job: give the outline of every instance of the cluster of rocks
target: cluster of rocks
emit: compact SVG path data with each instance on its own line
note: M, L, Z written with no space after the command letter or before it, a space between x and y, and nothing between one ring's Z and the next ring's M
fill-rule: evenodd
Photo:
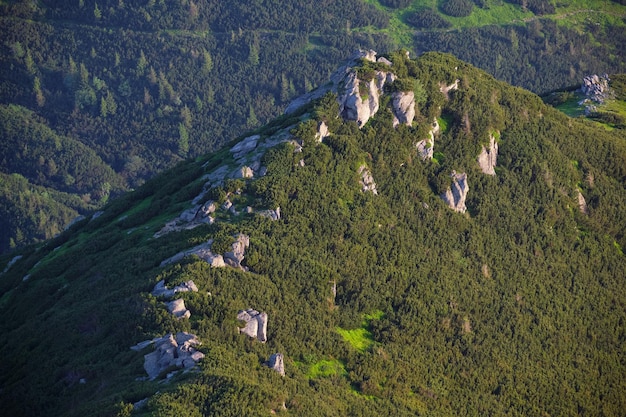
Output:
M357 72L354 67L362 60L384 64L391 68L393 64L384 57L377 57L376 51L370 50L364 51L360 50L351 56L347 64L341 67L331 75L329 83L317 89L294 100L286 109L285 114L292 113L305 104L322 96L328 92L337 93L339 106L339 116L346 120L353 120L361 127L365 125L369 119L378 112L380 105L380 98L384 91L384 87L394 82L397 76L391 71L376 70L372 79L366 81L359 79ZM401 124L411 125L415 116L415 97L413 91L400 92L392 93L391 101L394 118L394 126ZM320 141L325 135L320 131Z
M159 338L154 339L141 342L131 348L131 350L140 351L151 345L154 345L154 351L148 354L144 355L144 368L150 380L154 380L164 372L173 368L182 368L188 370L196 366L197 362L204 358L204 354L195 348L201 344L196 335L184 332L179 332L175 336L171 333ZM168 373L168 377L174 375Z
M440 83L440 92L445 95L446 100L449 100L449 92L451 91L458 90L460 81L461 80L457 79L452 83L453 84L447 85L444 83Z
M603 103L610 98L612 94L609 85L610 80L608 75L606 74L599 76L595 74L584 77L581 87L581 92L586 95L586 100L590 100L599 104Z
M177 293L188 292L192 291L197 293L198 289L192 280L183 283L169 290L165 285L164 280L160 280L155 286L151 294L156 297L162 297L168 299L173 298ZM165 304L169 312L177 318L181 319L184 318L190 318L191 312L186 307L183 299L176 299Z
M585 107L585 115L588 116L597 111L596 105L602 104L607 100L613 98L614 94L609 85L610 80L607 74L599 76L595 74L584 77L580 90L585 96L578 104Z
M245 256L245 251L250 245L249 237L244 234L238 234L234 236L234 241L231 246L232 250L221 254L217 254L211 251L214 240L210 239L206 242L180 252L164 260L160 264L161 267L180 261L186 257L194 255L205 261L210 265L218 268L228 266L235 268L245 269L241 264ZM280 216L280 210L278 209L278 216Z

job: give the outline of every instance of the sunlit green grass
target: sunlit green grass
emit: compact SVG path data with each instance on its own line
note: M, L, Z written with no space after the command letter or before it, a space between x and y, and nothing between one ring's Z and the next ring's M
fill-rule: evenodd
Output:
M335 375L346 375L347 373L343 364L339 361L335 359L326 359L317 362L311 365L308 369L306 376L309 379L321 377L327 377Z
M364 352L372 346L374 342L372 334L368 329L370 321L381 319L384 315L383 311L377 310L370 314L364 315L361 327L354 329L344 329L337 326L336 330L343 338L348 343L356 350L360 352Z

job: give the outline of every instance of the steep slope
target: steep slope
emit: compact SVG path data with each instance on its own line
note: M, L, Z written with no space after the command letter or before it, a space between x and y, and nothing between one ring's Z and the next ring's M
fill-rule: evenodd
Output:
M402 51L381 57L365 52L334 74L328 84L290 108L288 113L215 153L179 164L38 248L20 253L21 258L2 258L0 329L7 342L0 345L0 402L10 415L266 415L271 412L299 415L617 415L626 407L623 352L626 292L624 246L626 242L626 138L585 121L570 119L524 90L507 85L449 55L430 53L412 60ZM423 140L433 153L421 154L418 146ZM483 171L486 151L491 170Z
M256 2L205 0L184 1L54 0L39 2L17 0L0 3L0 103L30 109L56 135L83 143L114 171L118 180L133 189L149 178L185 158L213 151L247 130L260 126L282 112L292 99L325 82L329 73L357 47L390 50L401 47L420 52L432 50L451 52L503 80L542 93L579 83L583 76L593 73L626 72L624 45L626 6L613 2L582 1L570 2L498 0L412 1L344 0L316 4L302 0ZM36 241L49 230L62 229L68 224L52 217L33 233L17 226L20 220L11 217L5 240L23 243ZM66 184L60 176L53 181L51 190L65 191ZM0 172L10 175L17 172L0 163ZM24 176L36 185L38 170ZM72 194L79 196L100 192L95 190ZM63 155L54 155L58 164ZM30 147L32 138L25 138Z

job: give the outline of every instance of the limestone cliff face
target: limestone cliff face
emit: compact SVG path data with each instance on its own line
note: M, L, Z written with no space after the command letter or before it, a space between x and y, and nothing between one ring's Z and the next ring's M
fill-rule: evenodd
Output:
M413 91L409 91L407 92L394 92L392 95L392 110L394 115L393 126L396 127L400 124L404 124L408 126L411 126L416 113L415 110L415 95Z
M361 128L380 110L380 99L384 92L385 86L389 85L395 81L396 77L393 71L393 64L384 57L377 58L375 51L359 51L353 55L347 64L341 67L332 75L329 83L293 101L284 112L291 113L311 101L321 97L329 91L337 94L339 106L339 116L346 120L355 121ZM404 92L394 92L392 96L392 111L394 115L394 126L401 124L411 125L415 116L415 95L411 90ZM355 67L361 59L382 64L389 67L389 71L379 69L370 80L360 80ZM319 139L324 137L320 130Z
M488 175L495 175L495 167L497 163L498 149L498 145L493 134L490 134L490 142L488 148L483 145L482 150L478 158L478 163L480 168L482 172Z
M452 177L452 185L440 196L448 205L451 208L455 211L463 213L467 210L465 202L469 188L466 173L457 174L454 170L451 175Z
M356 71L352 70L344 79L345 87L344 91L337 97L340 105L340 115L343 119L356 121L359 127L364 126L370 118L378 112L380 104L380 97L383 93L383 89L385 84L393 82L396 76L389 72L377 71L375 77L368 81L359 80Z

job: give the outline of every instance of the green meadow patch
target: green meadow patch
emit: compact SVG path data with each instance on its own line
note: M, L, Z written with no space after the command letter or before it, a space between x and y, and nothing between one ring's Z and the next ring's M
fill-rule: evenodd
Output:
M360 352L364 352L372 346L374 342L372 334L368 328L371 321L374 320L381 319L384 315L383 311L378 310L372 313L364 315L361 327L354 329L344 329L340 327L336 328L337 333L339 333L345 341L349 343L354 349Z

